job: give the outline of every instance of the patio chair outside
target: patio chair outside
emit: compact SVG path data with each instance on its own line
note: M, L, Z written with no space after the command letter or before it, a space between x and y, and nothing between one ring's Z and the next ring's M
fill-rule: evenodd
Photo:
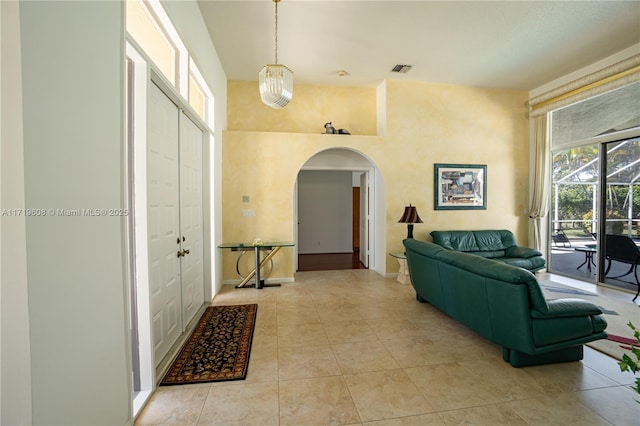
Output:
M570 241L563 229L556 229L552 235L552 239L555 246L558 247L564 247L564 248L572 246Z
M606 249L606 260L608 261L605 273L605 277L608 274L611 268L612 261L616 261L630 265L629 269L626 273L613 277L608 277L613 279L623 277L632 273L634 275L638 289L638 290L633 300L634 302L640 293L640 281L638 278L638 265L640 262L640 250L631 238L623 235L619 235L607 234L605 243Z

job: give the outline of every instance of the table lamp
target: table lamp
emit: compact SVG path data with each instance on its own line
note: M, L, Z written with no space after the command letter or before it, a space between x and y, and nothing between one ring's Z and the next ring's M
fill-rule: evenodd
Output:
M411 205L406 206L403 214L398 223L407 223L408 231L407 238L413 238L413 223L423 223L418 214L416 207Z

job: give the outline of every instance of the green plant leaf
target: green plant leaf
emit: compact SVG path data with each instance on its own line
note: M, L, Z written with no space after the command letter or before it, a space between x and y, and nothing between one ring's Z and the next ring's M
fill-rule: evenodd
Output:
M640 331L629 320L628 326L633 330L633 334L637 342L631 344L631 352L636 358L639 362L634 361L628 354L624 353L622 356L622 361L618 362L621 371L624 372L630 371L637 375L639 370L640 358ZM636 377L635 382L635 386L629 387L634 390L636 393L640 394L640 377ZM637 399L636 402L640 403Z

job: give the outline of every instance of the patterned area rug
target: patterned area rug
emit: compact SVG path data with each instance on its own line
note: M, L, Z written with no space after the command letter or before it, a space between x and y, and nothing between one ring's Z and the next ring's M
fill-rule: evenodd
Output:
M162 386L245 379L247 372L257 310L257 304L217 306L208 307L199 321L194 330L160 384Z
M630 295L628 303L622 300L615 299L574 288L556 282L543 280L539 282L544 295L547 299L568 298L577 298L590 301L600 307L608 324L605 331L610 335L609 339L597 340L586 344L599 351L621 360L623 353L628 353L629 348L628 343L633 340L633 331L626 325L630 321L636 325L640 324L640 307L631 301L632 295Z

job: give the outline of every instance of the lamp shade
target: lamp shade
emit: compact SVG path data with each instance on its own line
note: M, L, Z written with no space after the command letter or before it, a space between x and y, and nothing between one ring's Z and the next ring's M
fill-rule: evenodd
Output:
M401 223L406 223L410 224L417 223L423 223L423 222L419 216L416 207L410 204L410 205L406 207L402 216L398 222Z
M406 207L402 216L398 222L401 223L406 223L408 229L407 238L413 238L413 223L424 223L419 216L416 207L411 205Z
M259 74L259 90L262 102L267 105L275 109L280 109L287 105L292 98L293 94L293 72L285 66L280 64L268 64L263 67Z

